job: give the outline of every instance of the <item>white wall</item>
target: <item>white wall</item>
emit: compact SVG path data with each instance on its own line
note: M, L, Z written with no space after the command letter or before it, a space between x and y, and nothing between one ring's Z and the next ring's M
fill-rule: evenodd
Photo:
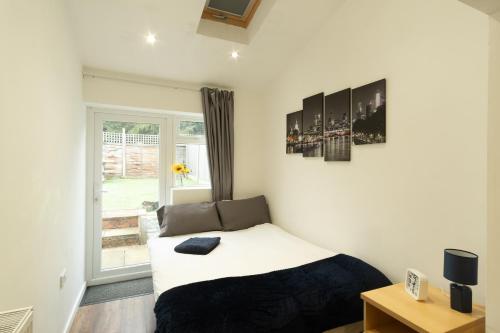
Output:
M500 287L497 282L500 275L500 207L500 152L499 148L500 142L500 34L500 22L490 19L490 54L489 99L488 132L488 237L487 241L488 247L488 275L487 302L486 306L488 314L500 314ZM500 332L500 317L497 315L487 315L487 322L488 331L495 332Z
M486 138L488 99L488 20L486 16L455 0L355 0L345 2L292 60L285 71L265 90L267 97L261 122L266 125L265 162L269 169L265 174L265 192L269 199L273 221L293 233L322 246L359 257L378 267L394 281L401 281L406 268L413 267L427 274L432 284L448 289L448 282L442 277L443 249L449 247L463 248L478 253L480 257L480 285L474 288L474 299L483 304L485 295L486 215ZM387 144L352 147L352 162L325 162L321 159L285 154L285 114L301 109L303 98L322 91L327 94L349 87L355 87L383 78L387 78Z
M246 198L263 194L264 169L263 160L264 151L267 149L264 132L265 126L263 115L263 106L262 95L248 88L236 89L235 96L235 117L234 121L235 141L234 183L235 181L234 195L235 199Z
M97 76L85 75L83 81L83 97L85 102L149 109L170 111L202 113L201 93L197 90L203 85L175 82L137 76L128 74L111 72L93 69L84 69L88 73L93 74ZM235 183L234 194L236 198L242 198L262 194L261 159L263 148L263 126L260 116L262 109L262 97L249 89L235 89L235 118L234 122L235 136ZM182 87L188 89L174 89L170 87ZM182 192L184 198L187 192ZM195 192L192 197L198 197Z
M0 311L31 305L35 307L34 332L45 333L62 332L84 284L84 132L85 120L81 97L81 70L63 0L34 1L30 0L0 1L0 39L2 43L0 54L0 187L0 220L1 230L0 253ZM67 271L67 283L63 289L59 289L59 275L65 267Z
M83 91L84 101L90 103L96 103L112 105L173 111L202 113L202 109L201 96L198 90L200 86L139 76L86 68L84 72L89 74L84 76L83 83ZM175 89L168 87L181 87L186 89Z
M172 188L170 192L170 204L176 205L178 204L195 203L200 202L211 201L212 195L211 189L207 188L191 188L187 187L185 188Z

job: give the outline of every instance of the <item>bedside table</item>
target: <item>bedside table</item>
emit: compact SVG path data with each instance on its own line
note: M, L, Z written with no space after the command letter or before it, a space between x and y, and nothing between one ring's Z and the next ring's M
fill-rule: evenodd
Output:
M404 289L404 284L398 284L362 293L361 297L364 301L364 332L396 333L401 332L427 332L480 333L485 332L485 313L483 307L474 305L472 313L466 314L452 310L449 303L449 296L438 289L429 286L429 295L427 301L415 301Z

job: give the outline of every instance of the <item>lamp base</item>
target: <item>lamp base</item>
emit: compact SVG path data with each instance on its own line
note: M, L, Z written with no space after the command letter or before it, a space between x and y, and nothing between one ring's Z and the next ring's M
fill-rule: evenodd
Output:
M464 285L460 285L453 283L450 286L450 304L451 308L457 311L464 313L472 313L472 291L470 287Z

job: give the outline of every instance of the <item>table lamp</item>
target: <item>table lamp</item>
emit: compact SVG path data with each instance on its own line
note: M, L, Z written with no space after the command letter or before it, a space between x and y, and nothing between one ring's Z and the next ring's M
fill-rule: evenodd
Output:
M450 305L452 309L464 313L472 313L472 289L467 285L477 285L478 271L478 256L475 254L467 251L456 249L444 249L444 277L454 283L450 283Z

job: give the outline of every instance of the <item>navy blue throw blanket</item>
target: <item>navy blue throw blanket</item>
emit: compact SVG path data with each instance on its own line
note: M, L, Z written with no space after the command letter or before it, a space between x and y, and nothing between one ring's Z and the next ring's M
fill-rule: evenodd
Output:
M310 333L319 332L363 320L363 304L359 293L392 284L381 272L357 258L341 254L332 257L297 267L263 274L224 278L188 284L170 289L161 294L154 308L157 321L156 333L199 333L203 332L218 333L275 332Z
M211 252L214 248L218 246L220 242L221 237L195 237L187 240L181 243L174 248L174 251L179 253L201 255L205 255Z

